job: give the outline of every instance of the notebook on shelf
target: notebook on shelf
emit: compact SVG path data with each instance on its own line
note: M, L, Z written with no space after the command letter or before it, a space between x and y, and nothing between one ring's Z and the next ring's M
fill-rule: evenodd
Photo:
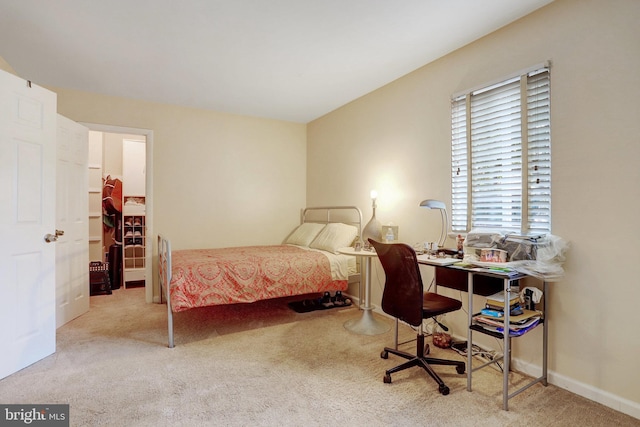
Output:
M513 315L509 317L509 321L512 326L520 326L526 324L531 319L535 317L541 317L542 313L538 311L528 310L523 310L523 313L519 315ZM487 319L496 324L504 324L504 317L498 317L490 315L479 314L475 316L478 320L483 319Z
M505 294L504 290L486 297L486 303L491 306L496 307L505 307ZM510 292L509 303L510 307L518 303L519 301L519 294L516 292Z

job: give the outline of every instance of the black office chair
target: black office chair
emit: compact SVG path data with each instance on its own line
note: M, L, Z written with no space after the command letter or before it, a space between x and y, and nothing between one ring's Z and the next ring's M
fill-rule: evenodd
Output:
M444 395L449 394L449 389L435 372L430 365L448 365L455 366L458 374L463 374L465 370L465 362L425 357L425 351L423 327L423 319L432 318L442 314L458 310L462 307L461 301L431 292L424 292L423 285L415 252L410 246L401 243L391 244L385 244L369 239L370 243L375 249L386 274L386 281L382 298L382 308L384 312L415 327L419 327L417 338L416 356L393 348L385 347L381 354L381 358L388 359L388 352L410 360L385 372L384 383L391 383L391 374L415 366L421 366L439 384L439 392Z

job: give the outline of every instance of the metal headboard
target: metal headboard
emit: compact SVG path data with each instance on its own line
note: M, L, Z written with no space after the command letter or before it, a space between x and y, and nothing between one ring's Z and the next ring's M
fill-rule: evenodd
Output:
M355 206L321 206L319 207L307 207L302 212L301 223L310 222L326 223L337 222L358 226L358 237L361 241L362 229L362 214L360 209ZM312 218L314 219L309 218L314 214L318 214Z

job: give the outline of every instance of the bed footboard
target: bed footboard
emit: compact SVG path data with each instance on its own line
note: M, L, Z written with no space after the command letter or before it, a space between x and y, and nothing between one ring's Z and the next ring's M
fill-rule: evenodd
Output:
M171 245L169 240L164 238L162 235L158 235L158 264L159 280L161 291L160 298L162 302L162 295L164 294L166 300L168 316L168 348L174 348L173 323L173 313L171 305L170 293L171 273L172 275L171 262Z

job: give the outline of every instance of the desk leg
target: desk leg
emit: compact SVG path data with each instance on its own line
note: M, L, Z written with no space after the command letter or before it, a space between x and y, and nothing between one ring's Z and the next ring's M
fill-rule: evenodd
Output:
M543 285L544 304L543 333L543 352L542 375L543 378L542 383L544 386L548 386L547 379L547 369L548 339L548 307L547 303L548 299L548 282L544 280Z
M504 316L503 341L504 352L503 363L503 408L506 412L508 409L509 389L508 378L509 380L510 362L511 350L510 348L511 340L509 335L510 331L509 327L510 323L510 310L507 301L510 301L511 297L510 291L511 281L505 278L504 281L504 287L505 303Z
M471 327L473 320L473 275L470 271L468 274L468 320L467 343L467 390L470 391L472 390L472 360L473 356L472 351L472 331Z
M365 335L376 335L384 333L390 330L390 325L380 321L373 316L371 301L371 257L365 256L365 263L366 282L365 289L365 305L363 308L363 315L358 319L351 319L344 324L344 327L348 330L355 333Z

